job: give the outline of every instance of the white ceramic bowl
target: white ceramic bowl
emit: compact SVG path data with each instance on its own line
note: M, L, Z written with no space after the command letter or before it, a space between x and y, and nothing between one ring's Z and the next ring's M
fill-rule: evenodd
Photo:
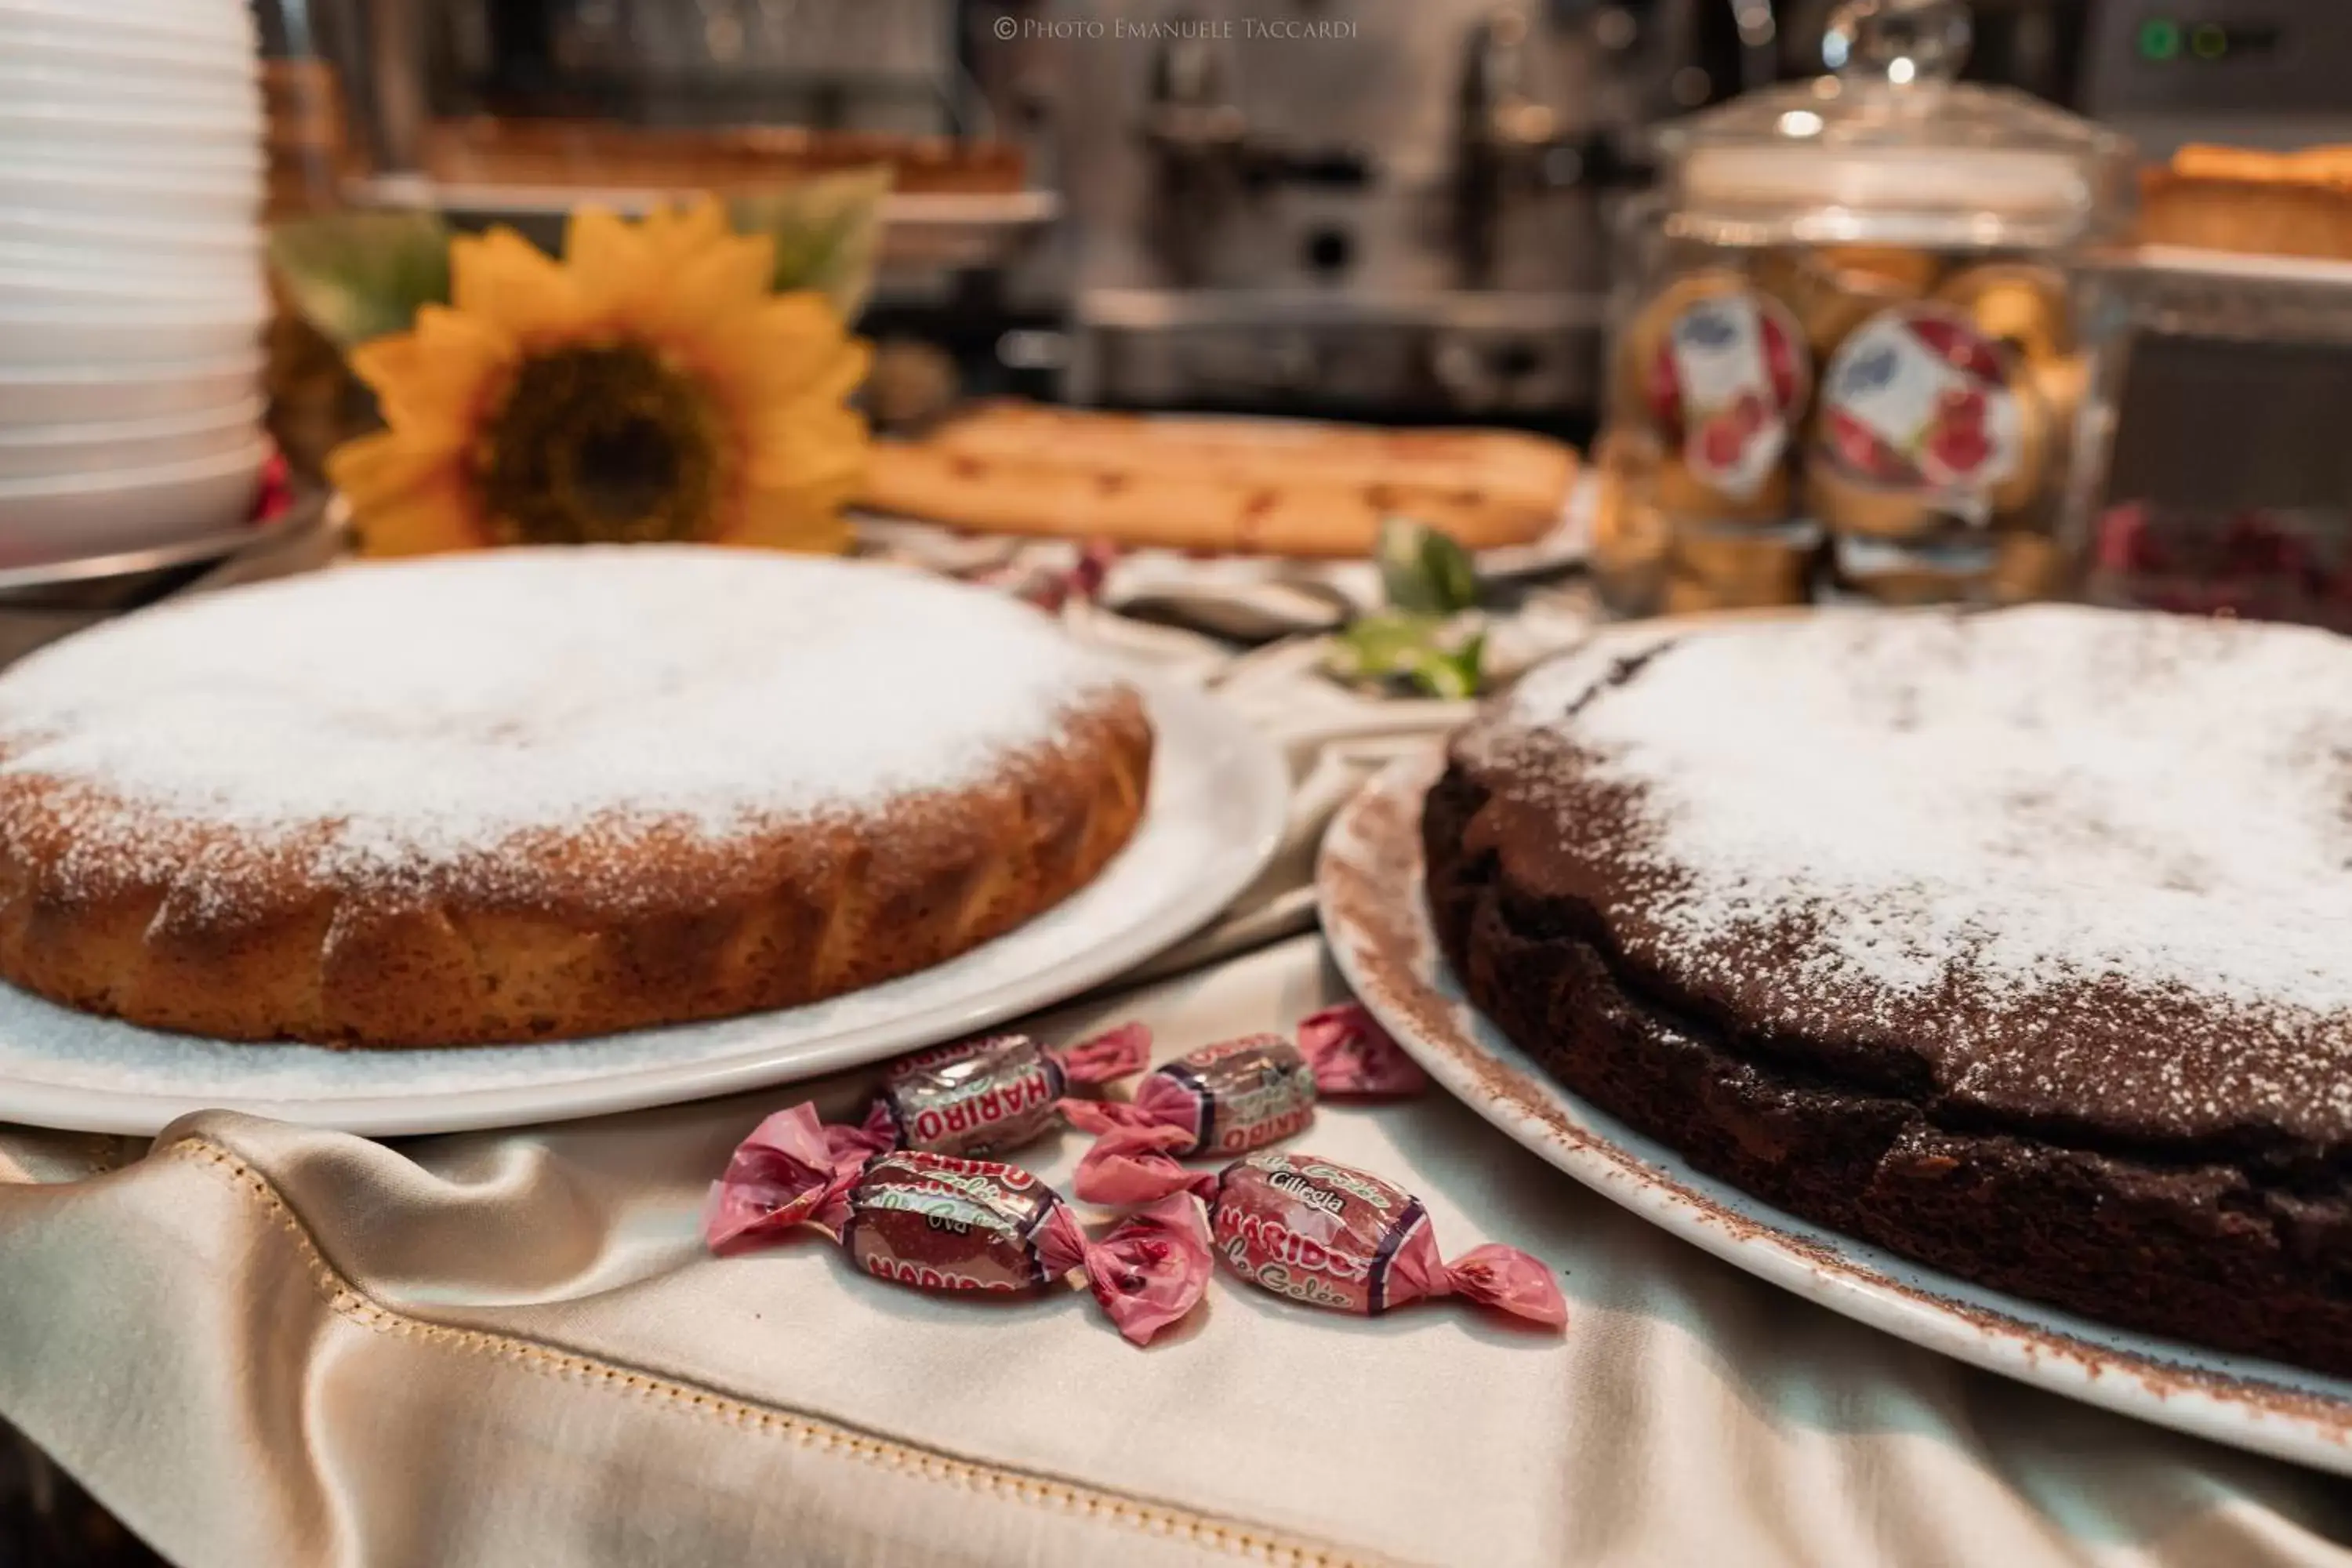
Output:
M266 319L262 313L121 307L89 310L9 310L0 306L0 365L19 367L134 364L160 360L209 359L248 353L258 345Z
M265 439L226 456L200 461L63 479L0 481L0 565L31 565L129 551L194 538L236 524L251 516L259 474L272 448Z
M158 418L240 406L258 394L265 363L263 353L251 351L207 359L53 366L0 364L0 427Z
M176 68L143 71L118 61L73 58L61 61L29 56L0 55L0 102L14 106L58 106L90 114L116 111L231 116L259 121L263 109L257 77L248 69L218 67L205 69Z
M52 19L64 26L158 29L200 37L239 36L253 30L247 6L239 0L0 0L0 12L26 17Z
M0 29L57 36L116 47L157 47L191 51L255 51L259 40L247 7L216 0L174 0L168 4L98 4L89 0L0 0Z
M0 426L0 485L15 480L58 479L185 464L229 457L247 449L262 433L263 398L252 397L221 409L154 418L73 425Z
M261 316L268 310L268 299L259 269L217 269L199 278L154 278L100 271L31 270L0 268L0 316L59 310L74 311L124 310L135 315L157 310L179 314L232 315L240 319Z
M0 208L19 207L57 214L214 225L255 223L264 190L258 175L176 179L162 174L146 175L135 170L67 166L55 163L19 159L0 164Z
M182 134L149 130L89 131L16 119L0 106L0 163L76 171L142 174L151 178L216 180L260 178L266 171L266 152L258 137L239 133L206 137L193 132Z
M147 247L131 243L94 244L52 243L0 235L0 273L65 272L77 277L114 281L123 286L216 295L263 275L266 264L258 240L241 248L204 249Z
M243 145L233 142L141 144L133 141L74 142L14 138L0 129L0 166L39 171L45 175L87 186L91 181L139 181L152 186L226 192L239 188L266 189L267 156L258 142ZM137 212L135 205L117 210Z
M258 82L257 56L245 47L189 44L128 34L97 38L51 28L28 25L0 13L0 58L15 68L56 69L105 73L153 84L174 83L219 89L236 85L250 89Z
M228 107L131 101L89 106L50 97L0 96L0 147L12 143L69 148L125 145L142 152L155 148L184 147L258 149L265 126L260 104Z
M174 221L0 205L0 242L55 247L162 260L182 258L212 265L245 265L262 254L262 233L257 224L247 218L224 222Z

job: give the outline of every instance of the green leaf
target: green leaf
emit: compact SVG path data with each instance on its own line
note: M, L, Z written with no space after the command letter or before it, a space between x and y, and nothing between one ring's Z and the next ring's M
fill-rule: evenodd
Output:
M1407 516L1391 515L1382 520L1375 551L1388 602L1400 609L1438 616L1451 615L1475 606L1478 595L1477 573L1471 557L1455 540Z
M1449 653L1433 647L1423 650L1405 673L1411 680L1429 695L1444 700L1462 700L1475 696L1482 688L1485 634L1480 632Z
M1356 619L1335 637L1329 667L1334 673L1349 679L1381 680L1404 673L1440 631L1441 623L1422 615L1396 612L1380 612Z
M776 268L772 287L777 290L815 289L826 295L845 322L855 321L870 290L877 259L882 224L881 205L891 186L894 173L887 164L872 168L823 175L775 192L736 198L730 205L730 219L738 233L771 235L775 246Z
M269 237L269 260L298 312L340 350L408 329L421 305L448 301L450 229L436 213L369 210L292 220L276 225Z
M1374 685L1401 684L1445 700L1475 696L1483 683L1484 630L1475 632L1457 646L1448 646L1456 629L1444 618L1413 612L1382 611L1359 618L1334 637L1325 668L1341 679Z

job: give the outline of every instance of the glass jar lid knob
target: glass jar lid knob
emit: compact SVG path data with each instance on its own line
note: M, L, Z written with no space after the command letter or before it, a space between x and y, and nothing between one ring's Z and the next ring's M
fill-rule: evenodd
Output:
M1822 49L1825 65L1843 77L1885 80L1899 86L1919 81L1946 81L1956 78L1973 41L1970 16L1965 0L1843 0L1832 12L1824 30Z

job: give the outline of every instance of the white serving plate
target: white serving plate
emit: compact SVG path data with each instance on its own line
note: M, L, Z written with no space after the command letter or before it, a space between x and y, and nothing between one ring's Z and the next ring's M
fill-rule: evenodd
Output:
M25 368L130 364L158 359L210 359L249 353L258 345L266 316L253 308L184 309L94 305L83 308L16 309L0 296L0 364Z
M0 480L0 567L23 567L162 545L217 532L249 517L260 471L271 451L270 442L261 437L226 456L184 463L52 479Z
M100 475L228 458L246 452L261 435L265 399L250 396L220 408L153 417L85 424L0 425L0 482Z
M205 359L42 367L0 363L0 427L156 418L201 413L240 405L258 393L263 368L263 354L249 351Z
M1560 1087L1465 1001L1438 947L1423 891L1420 805L1444 765L1435 751L1400 761L1365 787L1336 818L1321 849L1317 885L1328 944L1353 991L1436 1080L1506 1133L1592 1190L1735 1266L1850 1318L1971 1364L2089 1404L2215 1441L2352 1475L2352 1382L2108 1327L2050 1307L1986 1289L1791 1216L1693 1168L1672 1150L1631 1130Z
M58 1128L151 1134L186 1111L217 1107L377 1136L447 1131L586 1116L741 1091L847 1068L971 1032L1068 998L1144 961L1211 919L1255 878L1282 838L1288 805L1287 770L1274 745L1234 711L1202 694L1153 684L1146 691L1157 737L1150 805L1134 839L1087 889L1014 931L936 968L809 1006L716 1022L551 1044L374 1051L208 1042L73 1013L0 984L0 1120Z

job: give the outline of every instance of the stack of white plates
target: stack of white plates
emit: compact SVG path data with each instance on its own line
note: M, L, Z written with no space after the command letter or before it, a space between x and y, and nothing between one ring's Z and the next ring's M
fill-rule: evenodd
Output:
M0 567L105 554L216 532L247 518L268 447L262 427L260 335L268 311L262 258L263 143L256 39L246 0L0 0Z

